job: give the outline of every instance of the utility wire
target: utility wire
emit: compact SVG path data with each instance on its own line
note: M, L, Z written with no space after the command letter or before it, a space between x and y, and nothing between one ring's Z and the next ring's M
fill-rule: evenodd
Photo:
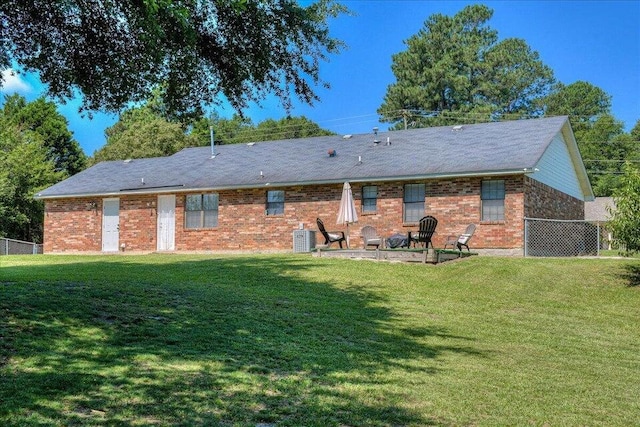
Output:
M377 113L362 114L353 116L341 117L311 122L318 125L321 129L326 130L325 127L340 128L354 127L366 123L370 123L374 127L380 124L382 116L390 117L395 116L399 117L396 123L402 123L403 116L408 120L414 118L448 120L449 121L453 120L457 121L464 120L475 122L481 121L486 122L499 122L510 121L514 119L525 119L521 114L510 113L500 114L496 116L486 113L478 113L466 112L407 109L383 111L382 115ZM298 124L284 125L275 130L265 130L257 129L257 125L247 125L254 127L241 128L237 131L241 134L234 138L227 139L227 143L235 143L246 140L246 136L255 133L256 136L267 139L279 138L282 134L288 130L293 130L305 127ZM611 142L588 142L591 144L603 145ZM536 116L529 119L553 117L554 116ZM624 142L639 143L640 141L633 140ZM407 121L407 127L411 126ZM582 116L586 118L592 117Z

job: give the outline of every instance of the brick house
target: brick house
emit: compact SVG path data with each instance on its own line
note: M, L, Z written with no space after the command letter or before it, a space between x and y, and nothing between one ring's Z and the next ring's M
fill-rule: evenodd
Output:
M45 253L138 251L292 250L292 232L300 228L316 229L315 220L320 216L330 230L344 229L335 224L343 183L350 182L359 212L359 222L350 227L352 247L359 245L359 228L370 224L383 236L414 230L422 215L433 215L440 221L433 240L435 247L442 247L448 234L460 234L470 222L478 225L473 241L473 249L522 249L525 218L584 219L584 201L594 198L568 119L564 117L540 119L418 129L356 135L333 136L184 149L170 157L102 162L37 194L45 202L44 249Z

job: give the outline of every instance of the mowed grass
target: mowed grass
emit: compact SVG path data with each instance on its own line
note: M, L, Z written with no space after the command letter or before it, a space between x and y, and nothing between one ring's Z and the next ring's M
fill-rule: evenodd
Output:
M305 255L8 256L0 258L0 426L133 426L138 425L181 426L461 426L623 426L638 425L640 410L640 261L627 259L550 259L473 257L436 266L318 258Z

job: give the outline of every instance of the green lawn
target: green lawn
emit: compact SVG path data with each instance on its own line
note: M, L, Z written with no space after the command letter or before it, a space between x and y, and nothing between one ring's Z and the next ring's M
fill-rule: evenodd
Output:
M640 262L636 259L538 259L473 257L436 266L320 258L303 255L14 256L0 257L0 426L144 425L299 426L625 426L636 425L640 419Z

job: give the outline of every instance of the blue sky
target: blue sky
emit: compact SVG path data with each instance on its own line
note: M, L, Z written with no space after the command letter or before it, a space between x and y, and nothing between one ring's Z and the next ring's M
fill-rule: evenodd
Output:
M599 87L612 97L612 112L617 119L623 121L628 132L640 118L640 0L627 1L480 1L495 11L488 25L497 30L500 39L515 37L524 39L533 50L538 52L542 61L554 71L556 79L566 84L581 80ZM370 132L374 125L386 130L387 125L378 123L376 111L381 104L388 85L394 82L391 66L392 55L405 49L404 41L419 31L428 17L436 13L453 15L472 2L403 0L342 0L355 16L342 16L331 22L332 34L347 43L347 48L322 65L321 77L332 86L329 90L317 88L321 101L311 107L297 104L292 112L294 116L303 115L325 128L340 134ZM69 127L88 156L107 142L103 131L117 120L117 116L96 113L92 119L78 115L79 101L73 100L65 105L59 105L59 111L69 120ZM21 93L30 100L42 95L42 86L35 75L8 78L2 93ZM261 107L255 106L244 112L256 123L269 118L279 119L286 114L275 99L267 99ZM222 117L231 117L232 111L218 111Z

